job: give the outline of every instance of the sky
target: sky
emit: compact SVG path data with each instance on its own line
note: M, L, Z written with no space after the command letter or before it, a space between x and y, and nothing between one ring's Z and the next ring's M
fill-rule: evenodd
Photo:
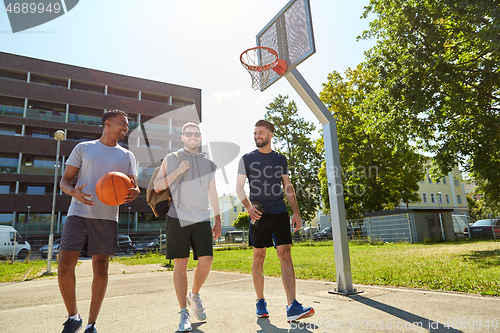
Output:
M300 116L313 123L320 129L320 124L286 79L282 78L263 92L252 90L250 76L240 63L239 56L245 50L255 46L255 37L288 1L281 0L81 0L73 9L57 19L22 32L12 33L6 11L0 10L0 51L35 58L202 89L202 134L205 142L232 142L240 147L240 154L224 168L228 178L227 183L219 170L216 176L218 195L234 192L238 160L242 155L255 149L253 138L253 124L264 117L267 107L279 94L286 95L297 103ZM355 67L364 60L364 53L374 45L374 41L355 40L368 27L370 20L360 18L369 0L310 0L316 49L315 53L296 68L318 96L331 71L345 72L349 67ZM316 132L313 137L318 138L320 134Z

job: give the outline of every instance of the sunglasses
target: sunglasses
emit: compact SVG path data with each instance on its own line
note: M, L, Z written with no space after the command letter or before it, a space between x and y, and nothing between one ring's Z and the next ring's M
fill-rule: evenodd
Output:
M185 132L182 134L189 138L193 136L196 138L200 138L201 137L201 133L197 132Z

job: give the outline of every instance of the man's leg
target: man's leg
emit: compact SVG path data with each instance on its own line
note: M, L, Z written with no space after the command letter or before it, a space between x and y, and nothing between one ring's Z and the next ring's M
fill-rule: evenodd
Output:
M173 275L174 285L177 297L179 303L180 309L186 308L187 304L188 282L187 273L187 269L189 258L174 258L174 271Z
M261 299L264 298L264 281L263 268L264 262L266 255L266 248L255 248L254 246L253 251L252 274L254 284L255 292L256 290L257 299Z
M69 251L61 250L58 257L58 281L60 292L68 312L68 316L73 316L77 315L76 289L76 285L75 268L78 261L79 256L79 252L75 251Z
M99 313L105 294L107 288L108 278L109 255L92 255L93 274L92 293L88 323L91 324L96 322Z
M210 272L213 260L213 256L203 256L198 258L198 263L194 273L192 292L194 294L198 294L202 286L205 282Z
M281 273L282 281L285 291L287 298L288 305L291 305L295 299L296 295L295 275L291 255L291 244L283 244L276 247L281 266Z

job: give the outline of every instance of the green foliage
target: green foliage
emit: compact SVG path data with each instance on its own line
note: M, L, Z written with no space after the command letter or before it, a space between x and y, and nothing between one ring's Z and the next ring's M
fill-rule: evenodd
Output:
M490 216L495 217L500 216L500 204L497 202L493 202L488 200L483 197L478 200L473 199L468 196L466 196L469 209L469 214L473 219L477 220L489 218Z
M390 119L385 118L382 112L372 112L381 106L373 101L377 94L378 86L372 73L360 64L355 70L347 69L345 81L340 74L334 71L328 75L328 82L323 84L323 89L320 95L321 100L325 103L336 119L343 180L345 206L348 219L356 219L366 213L388 209L393 209L401 202L408 203L418 201L418 182L424 177L423 158L401 133L395 132ZM321 184L321 196L327 208L329 208L329 200L325 164L324 162L319 173L319 177ZM319 139L317 143L318 148L323 150L323 139Z
M288 161L289 173L291 182L295 190L297 201L301 214L301 218L306 222L310 221L315 217L319 201L319 181L317 176L320 164L322 159L310 137L311 133L315 130L314 124L310 123L299 117L297 106L293 100L287 103L288 96L279 95L270 104L266 109L265 119L274 124L275 128L274 137L274 149L285 156ZM291 210L287 201L287 207L291 214Z
M236 229L240 230L245 229L245 230L249 230L249 216L248 212L243 212L241 213L240 213L233 223L233 225Z
M376 76L376 80L380 85L376 102L390 106L379 111L390 119L397 133L402 133L417 142L421 148L435 154L434 161L442 174L447 174L457 161L475 178L484 180L482 186L485 196L498 202L500 197L500 130L500 41L500 7L497 1L468 0L460 1L419 1L371 0L364 14L365 18L373 14L377 16L370 24L370 29L364 32L361 38L377 38L377 44L366 53L367 66Z

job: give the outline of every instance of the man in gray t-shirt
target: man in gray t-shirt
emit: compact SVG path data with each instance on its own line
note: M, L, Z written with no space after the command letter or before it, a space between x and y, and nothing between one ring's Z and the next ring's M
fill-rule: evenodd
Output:
M78 261L80 251L92 256L93 275L92 294L87 328L83 333L96 333L95 323L106 291L108 276L109 256L118 251L117 230L118 214L119 206L108 206L96 199L95 186L100 177L109 172L116 171L126 174L132 181L134 187L130 189L124 202L128 203L140 196L140 190L136 184L137 171L135 158L133 154L116 143L123 139L128 131L128 121L126 112L115 110L105 112L102 118L103 134L99 140L80 143L74 148L67 161L65 170L60 183L61 190L71 196L72 200L67 215L62 235L58 263L58 279L60 291L68 313L68 319L64 324L63 333L78 332L83 326L83 321L78 313L75 290L76 283L75 274L75 267ZM78 177L76 185L72 184L77 175Z
M155 192L159 192L169 188L173 199L168 212L166 233L167 259L174 259L174 271L173 278L180 309L180 320L178 331L191 331L192 327L187 304L191 309L193 315L199 320L205 320L206 313L199 295L199 291L209 274L213 260L213 248L212 241L221 236L221 222L218 197L214 178L216 167L214 163L198 152L201 142L201 134L198 125L194 123L188 123L183 126L183 132L181 139L184 143L184 148L179 151L180 159L169 153L162 163L162 167L154 183ZM194 275L192 291L187 295L188 287L187 269L190 253L190 246L193 250L193 256L198 262ZM213 229L210 223L210 217L209 202L212 208L215 220Z

